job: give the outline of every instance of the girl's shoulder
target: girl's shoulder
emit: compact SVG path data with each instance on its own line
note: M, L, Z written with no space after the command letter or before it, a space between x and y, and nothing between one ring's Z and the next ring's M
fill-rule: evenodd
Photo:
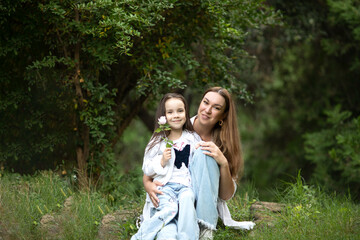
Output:
M191 142L197 142L201 141L201 139L199 135L194 131L192 131L184 130L183 134L184 138L188 139Z
M147 153L151 155L155 154L160 151L164 149L162 148L165 148L165 144L164 141L162 141L161 137L154 137L156 138L152 138L148 143L145 149L145 153Z

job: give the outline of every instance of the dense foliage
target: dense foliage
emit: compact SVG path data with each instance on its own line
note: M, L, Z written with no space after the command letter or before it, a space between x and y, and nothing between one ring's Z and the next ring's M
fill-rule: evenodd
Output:
M357 195L360 185L358 175L360 167L359 150L359 127L358 122L360 111L360 64L360 32L359 1L303 1L299 2L275 0L269 2L283 13L284 25L280 27L263 29L255 35L261 44L249 43L249 51L259 57L255 66L256 72L249 81L249 85L256 93L255 104L244 108L248 125L243 129L245 145L249 143L247 168L249 177L254 179L258 186L263 186L279 178L287 178L287 174L294 175L299 168L307 179L311 177L331 189L346 192L350 189L352 194Z
M186 86L199 87L209 84L227 87L236 94L241 93L242 98L247 98L246 90L235 67L235 60L246 55L243 46L248 29L274 21L275 14L269 10L259 1L181 1L171 0L163 1L155 0L141 1L127 0L123 1L111 0L86 1L58 0L35 1L31 0L5 1L0 2L0 87L1 111L0 122L1 126L0 163L19 172L32 172L37 169L51 168L62 163L68 164L76 159L80 183L86 186L89 172L96 177L105 169L111 169L113 159L112 148L131 121L145 104L164 92L182 89Z
M38 169L56 168L67 169L75 164L81 185L87 185L87 179L108 178L103 188L117 195L116 184L124 176L119 174L119 168L133 169L132 161L139 163L153 124L151 114L158 96L168 91L183 92L189 100L194 99L193 108L197 107L197 97L207 85L220 85L229 89L246 106L239 106L239 120L245 153L245 179L253 180L257 187L261 188L302 170L303 177L323 184L329 189L357 194L360 188L359 170L360 58L360 29L359 4L357 0L297 1L270 0L265 2L236 0L216 1L211 0L193 1L127 0L123 1L107 0L88 1L56 0L37 1L31 0L5 0L0 3L0 154L0 166L22 173L31 173ZM134 118L141 119L145 124L131 123ZM278 21L279 11L283 17L282 25ZM126 131L130 123L135 127Z
M306 156L314 165L314 172L313 176L321 185L340 192L345 192L349 190L357 197L360 190L360 117L354 118L350 121L351 113L348 111L341 112L340 105L337 105L333 111L326 111L327 118L327 122L321 130L311 133L305 134L305 146Z

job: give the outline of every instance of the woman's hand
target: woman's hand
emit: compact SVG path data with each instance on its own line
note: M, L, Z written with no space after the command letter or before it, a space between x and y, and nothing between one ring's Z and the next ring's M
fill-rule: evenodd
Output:
M206 142L202 141L203 142L199 142L196 146L196 148L201 147L202 150L208 150L203 153L214 158L220 167L224 167L228 166L228 162L227 160L221 151L214 142L210 141Z
M157 194L163 194L163 192L157 189L158 186L160 186L164 185L157 181L153 181L153 179L144 174L143 177L143 182L145 190L148 194L154 206L157 208L159 204L159 200L157 196Z

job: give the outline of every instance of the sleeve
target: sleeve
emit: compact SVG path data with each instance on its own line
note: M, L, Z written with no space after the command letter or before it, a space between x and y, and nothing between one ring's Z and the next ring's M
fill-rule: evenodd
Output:
M169 164L168 164L164 167L161 166L162 153L160 146L160 144L158 144L148 151L147 147L144 155L143 164L143 165L142 169L145 175L150 176L148 177L153 177L157 175L166 175L166 174L169 169Z
M250 221L236 221L232 219L230 212L227 205L225 201L219 198L218 201L217 207L219 215L219 216L222 220L225 226L230 227L237 229L249 230L253 229L256 224L254 222Z
M230 227L237 229L249 230L253 229L256 224L254 222L250 221L236 221L232 219L230 211L226 203L226 201L219 198L218 199L217 208L219 215L219 216L222 220L225 226ZM234 187L235 185L235 190L232 197L233 197L236 191L237 186L235 181L233 178Z
M234 197L235 194L237 189L237 185L235 180L233 179L232 178L234 186L234 191L231 198L230 199Z

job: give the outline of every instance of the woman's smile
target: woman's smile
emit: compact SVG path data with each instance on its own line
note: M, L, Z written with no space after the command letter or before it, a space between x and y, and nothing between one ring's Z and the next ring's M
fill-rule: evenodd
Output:
M208 92L204 97L199 107L198 112L198 118L202 121L206 122L208 124L215 125L218 121L222 119L224 110L225 103L225 99L219 94L215 92Z

